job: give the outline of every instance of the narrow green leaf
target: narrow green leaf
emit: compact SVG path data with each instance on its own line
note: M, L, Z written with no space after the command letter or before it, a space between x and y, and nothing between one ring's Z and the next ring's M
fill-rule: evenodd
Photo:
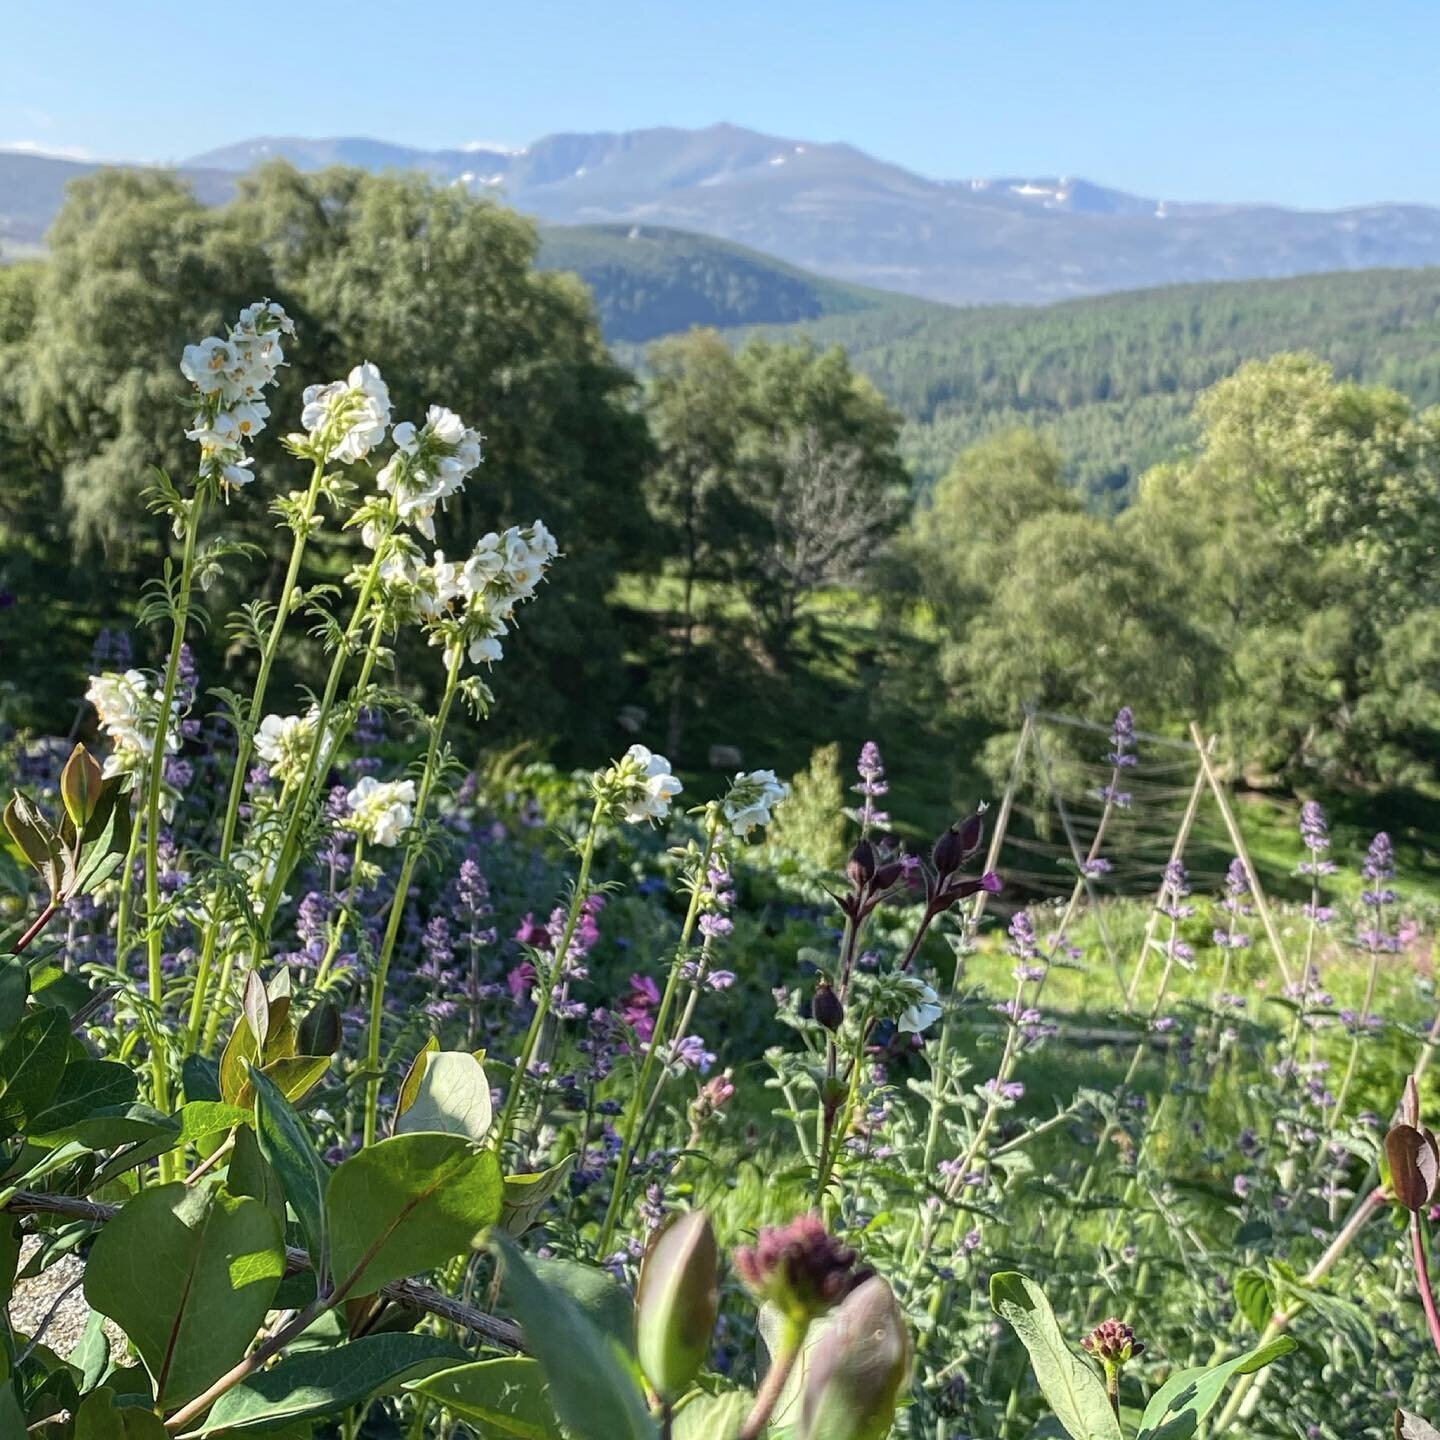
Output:
M128 1334L155 1382L157 1399L163 1409L173 1408L196 1396L240 1359L263 1322L285 1267L282 1233L272 1214L258 1201L224 1191L172 1184L144 1190L127 1202L96 1238L85 1269L84 1291L91 1308L113 1319Z
M494 1151L478 1149L459 1136L424 1132L392 1137L367 1148L343 1162L331 1174L324 1202L334 1281L351 1296L374 1292L386 1283L429 1270L471 1250L482 1233L499 1218L503 1183Z
M523 1440L559 1440L560 1433L547 1397L544 1375L538 1362L528 1357L503 1357L446 1369L406 1383L405 1389L439 1403L454 1416L472 1426L479 1426L481 1434L519 1437Z
M1122 1434L1102 1382L1095 1370L1070 1350L1042 1289L1027 1277L1016 1272L1002 1272L991 1277L991 1303L996 1312L1011 1325L1029 1353L1038 1385L1062 1426L1073 1440L1122 1440Z
M503 1291L525 1332L529 1344L545 1374L557 1419L581 1440L657 1440L657 1430L623 1354L615 1342L591 1325L571 1297L541 1281L513 1241L499 1230L492 1235L491 1243L504 1265Z
M1216 1403L1232 1378L1257 1371L1296 1348L1295 1339L1282 1336L1235 1358L1214 1366L1189 1369L1172 1376L1153 1395L1142 1416L1138 1440L1187 1440Z
M324 1199L330 1171L313 1142L303 1121L275 1082L252 1066L249 1076L256 1095L255 1115L260 1149L281 1178L287 1198L304 1235L307 1249L317 1272L323 1271L327 1239Z

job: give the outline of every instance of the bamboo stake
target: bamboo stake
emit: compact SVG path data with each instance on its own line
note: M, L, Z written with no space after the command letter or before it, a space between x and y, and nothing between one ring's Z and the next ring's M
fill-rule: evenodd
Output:
M1201 743L1201 733L1197 723L1191 722L1190 730L1206 777L1214 794L1233 846L1246 871L1255 905L1265 930L1267 938L1287 986L1293 983L1292 974L1257 873L1252 862L1225 792L1216 775L1209 755Z
M1127 1008L1133 1008L1141 978L1153 944L1166 889L1166 881L1163 876L1150 913L1140 951L1126 997ZM1193 788L1172 846L1167 868L1182 859L1197 812L1207 783L1206 772L1203 764L1197 770ZM1216 739L1213 735L1207 745L1213 747Z
M1128 998L1122 969L1104 921L1103 908L1091 877L1087 872L1084 855L1059 788L1055 784L1053 771L1037 730L1034 737L1036 753L1039 757L1074 860L1090 904L1102 942L1109 958L1123 997Z

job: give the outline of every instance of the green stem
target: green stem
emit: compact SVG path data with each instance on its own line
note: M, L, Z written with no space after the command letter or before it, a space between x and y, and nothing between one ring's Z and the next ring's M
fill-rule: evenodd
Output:
M204 508L204 491L197 488L187 514L178 594L175 601L171 639L150 758L145 799L145 869L146 931L148 958L148 996L155 1013L158 1036L164 997L163 955L164 933L159 917L160 903L158 845L166 743L190 607L199 524ZM169 1112L169 1088L167 1058L160 1043L152 1043L151 1063L154 1106L163 1113Z
M497 1133L497 1152L503 1157L503 1150L511 1135L525 1079L552 1002L555 976L553 971L548 974L537 974L537 995L535 1012L516 1062ZM604 817L607 802L597 799L581 851L580 864L564 930L554 953L558 965L568 953L588 891L589 878L600 825Z
M296 790L296 798L283 836L275 870L262 912L262 928L268 931L296 858L296 848L316 782L323 751L332 753L339 743L338 735L327 748L325 742L328 724L355 638L366 621L379 582L381 564L394 523L393 504L384 529L376 545L375 555L365 573L353 612L337 648L318 708L316 739ZM362 667L362 678L367 682L374 655L368 653L368 663ZM375 641L372 636L370 651L375 649Z
M424 819L436 780L440 746L458 688L465 647L457 641L452 649L444 694L432 728L414 813L412 828L414 837L407 849L390 907L385 931L372 983L366 1063L371 1076L367 1084L364 1120L364 1145L374 1144L381 1084L380 1061L384 999L388 972L401 926L409 888L419 851L419 840Z
M713 806L707 818L705 837L689 904L650 1042L646 1049L639 1076L627 1113L622 1147L610 1198L600 1233L597 1254L603 1257L607 1253L614 1234L634 1154L638 1124L656 1061L664 1045L670 1012L673 1006L682 968L699 915L710 858L715 845L721 818L719 807Z
M807 1325L786 1319L781 1343L759 1388L754 1405L737 1435L736 1440L759 1440L765 1431L803 1348Z
M237 748L218 849L218 862L223 867L231 856L256 730L260 720L271 672L291 609L328 456L317 460L295 529L291 555L269 633L265 643L247 713L237 735ZM194 1051L199 1041L222 919L218 909L207 925L199 958L186 1033L186 1051Z

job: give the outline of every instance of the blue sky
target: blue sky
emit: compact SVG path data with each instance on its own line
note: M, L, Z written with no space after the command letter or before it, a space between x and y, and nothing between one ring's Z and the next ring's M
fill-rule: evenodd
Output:
M0 49L0 142L111 158L170 160L255 134L364 134L436 148L480 140L520 144L551 131L702 125L723 119L794 138L846 141L932 176L1073 174L1162 198L1264 200L1311 207L1400 199L1440 204L1440 4L1433 0L1212 0L984 0L828 0L635 0L397 3L319 0L159 3L142 0L7 0Z

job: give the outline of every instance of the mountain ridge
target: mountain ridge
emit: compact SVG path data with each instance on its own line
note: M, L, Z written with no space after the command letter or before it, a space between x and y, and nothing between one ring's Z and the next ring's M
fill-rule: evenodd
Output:
M1182 202L1138 196L1078 176L931 179L841 141L796 140L722 123L700 129L657 127L631 131L557 133L518 148L480 143L429 150L361 136L301 137L258 136L196 155L178 168L207 200L222 198L237 176L262 160L284 159L307 171L345 162L370 170L411 169L516 207L548 225L634 226L689 231L749 248L829 279L955 304L1040 303L1154 286L1440 263L1440 208L1384 202L1333 211L1305 211L1252 203ZM0 240L35 246L63 191L63 176L95 165L6 151L0 154ZM22 183L11 178L21 160L51 172Z

